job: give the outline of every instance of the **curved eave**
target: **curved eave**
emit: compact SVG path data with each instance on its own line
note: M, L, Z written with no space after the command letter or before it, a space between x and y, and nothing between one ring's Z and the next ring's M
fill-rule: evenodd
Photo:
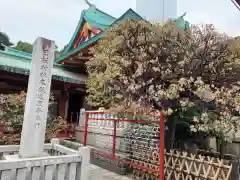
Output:
M77 26L71 39L66 48L63 52L63 54L66 54L69 50L71 46L73 44L74 38L75 40L77 33L78 35L78 32L81 27L83 23L83 21L84 13L86 12L82 11L80 19Z
M100 33L87 41L81 44L76 48L71 50L65 54L64 54L57 59L56 60L56 61L54 62L59 63L63 62L66 58L75 54L79 52L80 50L89 46L100 39L103 35L103 32Z
M7 52L3 51L0 51L0 70L6 71L19 74L28 75L29 75L31 67L31 60L27 59L23 57L17 57L16 55L12 55ZM85 84L86 80L86 76L71 72L64 69L63 68L61 65L54 65L53 67L52 74L52 78L55 80L71 83L78 84Z
M103 37L104 33L103 31L97 35L87 41L80 44L77 48L70 50L58 58L55 62L60 64L62 62L67 58L74 55L75 54L77 54L80 50L85 48L96 42L102 37ZM126 11L123 15L114 21L109 27L113 25L122 21L123 20L131 19L136 20L145 20L133 10L130 7L130 9ZM189 23L183 19L183 16L182 16L178 18L173 21L180 27L178 28L185 29L190 27Z
M56 63L60 63L64 61L67 57L71 56L77 53L82 49L87 47L99 40L104 34L103 30L102 32L101 32L92 38L85 42L84 42L77 47L77 48L70 50L64 54L55 61ZM133 10L131 8L125 12L122 16L111 23L108 27L112 26L112 25L126 19L129 19L142 20L144 19ZM74 34L74 38L72 39L75 39L76 34ZM72 43L72 40L69 42ZM71 44L70 43L70 46L68 45L70 48Z
M100 30L104 30L106 28L116 20L114 17L96 8L97 9L93 9L83 10L81 14L80 19L78 22L78 24L71 39L63 53L63 54L67 54L71 49L73 43L76 38L83 24L84 20L86 21L93 26L100 29ZM107 19L109 20L106 21L106 19ZM104 22L105 19L106 22ZM97 17L99 18L94 18ZM98 20L95 20L96 19Z
M17 50L13 48L7 46L3 44L1 44L4 48L6 50L2 51L2 53L6 53L6 54L18 57L24 58L30 60L32 59L32 54L30 53L25 52Z

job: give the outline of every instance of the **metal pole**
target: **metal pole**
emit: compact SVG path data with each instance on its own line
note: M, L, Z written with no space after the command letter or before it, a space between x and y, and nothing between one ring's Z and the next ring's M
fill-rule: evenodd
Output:
M75 112L77 113L76 126L79 126L79 112Z
M160 162L159 175L159 180L164 180L164 161L165 153L164 155L165 149L165 140L164 136L165 130L164 131L165 127L164 129L165 124L164 123L164 119L165 119L163 114L161 114L160 117L160 150L159 155L160 159L159 157Z
M112 153L113 158L115 158L116 148L116 133L117 125L117 121L118 120L114 119L114 127L113 131L114 129L113 136L113 140Z
M164 0L163 1L163 10L162 8L163 16L163 23L165 20L165 4Z
M86 112L85 115L86 116L85 119L84 132L84 136L83 145L86 146L87 142L88 126L88 112Z

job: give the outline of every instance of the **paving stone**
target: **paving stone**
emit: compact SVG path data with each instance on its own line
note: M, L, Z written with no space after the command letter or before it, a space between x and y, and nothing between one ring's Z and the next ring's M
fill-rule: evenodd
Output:
M90 180L132 180L131 178L124 176L116 174L107 170L106 170L94 165L92 165L91 172Z

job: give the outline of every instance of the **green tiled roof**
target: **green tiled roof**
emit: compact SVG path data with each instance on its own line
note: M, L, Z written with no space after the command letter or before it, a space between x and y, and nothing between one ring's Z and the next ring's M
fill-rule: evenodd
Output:
M92 44L100 39L103 35L103 30L111 26L116 23L120 22L120 21L129 19L138 20L142 20L143 18L134 11L135 10L130 9L124 13L121 17L117 18L115 18L111 16L96 8L89 7L91 8L88 9L83 11L77 27L67 47L63 53L63 54L54 62L59 63L63 61L68 57L78 52L82 49ZM102 30L102 32L87 41L82 43L77 47L75 49L71 49L73 43L79 31L83 24L83 21L86 21L91 25ZM173 21L177 24L179 28L184 29L189 28L189 25L190 26L188 22L183 19L184 15L177 18Z
M63 53L63 55L56 60L56 63L60 63L62 61L66 58L76 53L82 49L92 44L100 39L103 35L103 30L113 25L114 24L127 19L142 20L142 17L140 16L134 11L131 8L127 11L119 18L118 19L111 16L103 12L96 8L89 8L88 10L84 10L79 21L79 23L67 47ZM89 24L93 26L102 30L102 32L85 42L81 43L78 47L74 49L70 49L74 40L83 24L83 20L87 21Z
M15 56L31 60L32 58L32 54L25 52L21 51L11 48L5 46L5 50L6 48L5 52L7 52L7 54L14 56Z
M28 53L26 53L9 48L8 48L4 51L0 51L0 70L21 74L28 75L30 71L31 67L31 61L32 55ZM84 84L86 80L86 76L77 74L66 70L64 68L62 65L53 65L52 78L55 80L78 84Z
M83 18L91 25L102 30L106 29L108 27L115 21L116 21L116 18L113 17L107 14L96 8L89 8L91 9L85 10L83 12Z
M90 8L86 10L84 10L82 11L80 19L73 35L71 39L63 53L64 54L66 54L70 49L72 44L78 33L80 29L84 23L84 21L87 21L90 25L100 29L103 30L110 26L115 20L116 22L116 18L113 17L96 8ZM59 61L58 59L57 61Z

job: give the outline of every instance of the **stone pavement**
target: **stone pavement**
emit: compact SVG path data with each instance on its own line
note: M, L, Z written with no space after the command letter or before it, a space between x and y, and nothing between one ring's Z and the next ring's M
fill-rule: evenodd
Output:
M132 180L131 178L124 176L116 174L107 170L106 170L94 165L92 165L91 169L91 173L90 180Z

